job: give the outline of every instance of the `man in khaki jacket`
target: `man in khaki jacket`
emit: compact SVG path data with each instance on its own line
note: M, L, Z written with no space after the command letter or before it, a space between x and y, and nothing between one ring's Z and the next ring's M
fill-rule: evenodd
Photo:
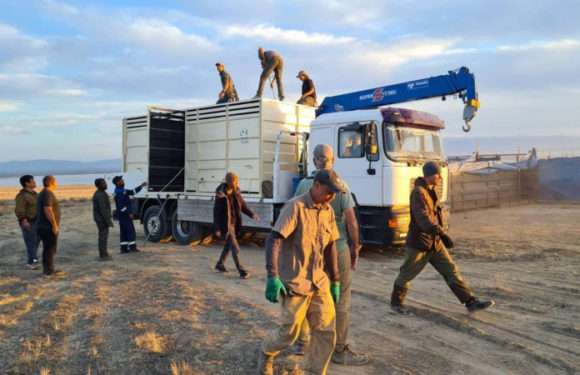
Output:
M22 188L15 198L15 214L21 228L27 252L27 265L28 269L39 269L37 254L39 241L36 231L37 201L36 184L33 176L29 175L25 175L19 178Z
M428 262L441 274L451 290L462 304L471 312L485 309L493 305L494 301L481 301L475 297L471 289L464 280L458 268L446 248L453 248L453 242L445 231L445 224L443 220L442 209L435 188L441 184L441 168L436 162L430 161L423 165L424 177L417 179L410 198L411 220L406 241L405 260L395 281L391 299L391 306L395 312L406 313L403 303L412 280L422 271Z
M266 266L268 274L266 297L270 302L278 302L281 295L281 317L280 326L269 334L264 340L259 354L258 373L262 375L273 375L273 364L275 356L281 351L289 347L297 338L304 320L308 320L311 330L311 341L305 362L305 372L309 374L325 375L335 344L335 304L340 300L340 279L335 241L339 239L333 211L329 204L333 200L336 193L345 191L344 185L333 170L321 170L315 175L313 185L309 191L288 201L283 208L267 241L266 248Z
M359 366L367 364L369 360L366 354L355 351L348 342L348 337L350 321L351 294L352 274L356 267L359 253L361 248L359 240L359 227L355 211L355 202L345 182L346 192L337 193L335 198L330 204L333 209L340 238L336 243L340 274L341 296L340 301L336 305L336 346L332 358L333 363L349 366ZM318 144L313 151L313 161L317 170L332 169L335 159L332 147L326 144ZM296 343L295 354L304 355L304 349L310 341L310 329L306 320L302 327L300 336ZM308 177L300 181L295 193L296 196L303 194L309 190L313 184L313 177Z

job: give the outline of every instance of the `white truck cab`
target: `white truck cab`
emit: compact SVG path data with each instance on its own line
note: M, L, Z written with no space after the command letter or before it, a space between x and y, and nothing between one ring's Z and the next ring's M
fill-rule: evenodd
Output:
M416 179L422 175L422 165L429 160L439 161L442 166L443 182L439 194L442 201L446 201L448 173L443 153L440 130L444 128L443 122L434 115L413 110L387 107L383 108L323 114L313 121L310 128L309 151L309 170L314 170L311 153L315 145L323 143L331 145L335 153L335 160L334 168L347 183L357 203L362 243L376 245L395 245L404 243L409 223L409 198Z

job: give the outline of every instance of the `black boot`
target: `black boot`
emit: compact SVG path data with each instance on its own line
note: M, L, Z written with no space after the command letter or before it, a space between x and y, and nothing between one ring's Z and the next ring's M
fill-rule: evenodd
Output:
M484 310L496 304L494 300L485 301L481 301L478 299L474 297L469 301L465 304L466 307L469 312L473 312L477 311Z
M228 271L224 264L220 261L219 260L217 264L216 262L215 268L214 266L215 271L220 272L228 272Z
M392 310L398 313L403 314L407 314L408 310L404 307L403 303L408 291L406 288L401 287L396 284L394 284L392 293L391 298L391 306Z

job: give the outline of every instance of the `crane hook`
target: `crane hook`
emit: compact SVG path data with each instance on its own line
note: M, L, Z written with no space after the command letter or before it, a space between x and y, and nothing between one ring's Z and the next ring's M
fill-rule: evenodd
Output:
M471 126L469 122L467 121L466 121L464 126L462 128L463 131L467 133L468 132L471 130Z

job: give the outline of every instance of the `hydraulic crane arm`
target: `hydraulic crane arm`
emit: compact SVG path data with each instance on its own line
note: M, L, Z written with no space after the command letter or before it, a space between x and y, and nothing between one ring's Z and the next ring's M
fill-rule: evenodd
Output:
M442 97L444 101L446 96L457 94L465 104L463 115L465 123L463 129L466 133L471 129L470 122L474 117L479 107L478 97L475 85L475 77L465 66L443 75L365 90L334 96L326 97L317 111L317 116L327 113L376 108L381 106L437 97Z

